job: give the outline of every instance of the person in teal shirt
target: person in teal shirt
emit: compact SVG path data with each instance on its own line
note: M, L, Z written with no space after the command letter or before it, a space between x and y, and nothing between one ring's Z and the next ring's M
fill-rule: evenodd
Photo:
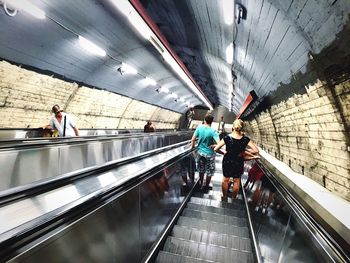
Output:
M206 115L204 120L204 124L197 127L195 131L191 140L191 147L194 148L197 140L198 150L198 167L200 179L200 186L206 190L208 191L211 178L214 174L215 170L215 157L216 153L212 148L214 144L219 144L219 138L218 133L210 126L215 118L211 115ZM204 187L203 184L204 174L206 174L206 183Z

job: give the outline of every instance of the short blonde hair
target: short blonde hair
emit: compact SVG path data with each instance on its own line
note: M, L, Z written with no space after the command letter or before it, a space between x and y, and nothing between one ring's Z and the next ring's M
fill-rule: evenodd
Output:
M244 122L240 119L236 119L233 123L233 130L234 130L238 132L242 131L244 127Z

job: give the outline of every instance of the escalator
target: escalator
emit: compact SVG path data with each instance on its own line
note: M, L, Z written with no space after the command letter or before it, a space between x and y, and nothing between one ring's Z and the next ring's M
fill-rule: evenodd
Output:
M219 155L216 161L216 173L212 179L213 182L211 190L204 192L199 189L195 189L173 228L169 231L170 235L166 239L162 248L155 261L160 263L191 262L257 262L254 250L254 245L252 233L250 229L246 206L243 193L239 194L236 200L229 199L223 202L221 196L222 196L220 179L221 179L221 159Z
M256 236L259 231L252 215L253 211L248 204L249 199L243 190L236 200L221 201L221 159L217 158L217 172L212 180L212 189L207 192L200 191L193 180L194 166L190 146L186 142L166 147L155 152L118 163L110 163L93 170L77 172L73 175L67 176L7 198L2 197L0 201L0 258L1 262L130 262L271 262L266 255L267 243L260 239L270 237ZM314 251L322 260L317 262L344 262L341 257L332 257L332 253L324 253L325 249L315 245L314 238L309 236L307 228L293 229L289 227L293 239L304 246L288 250L288 235L282 233L285 238L280 241L283 250L272 245L271 250L277 250L285 255L289 253L288 261L283 261L279 255L279 262L314 262L297 259L295 249L299 249L300 254L304 251ZM276 220L267 215L261 215L267 223ZM267 229L271 237L275 235L276 229Z
M231 203L223 203L220 201L221 197L219 186L214 185L212 193L208 194L195 193L187 205L177 223L174 227L171 235L167 239L163 249L158 255L157 262L187 262L190 258L192 262L229 262L246 262L255 262L252 250L252 243L250 237L244 201L236 200Z

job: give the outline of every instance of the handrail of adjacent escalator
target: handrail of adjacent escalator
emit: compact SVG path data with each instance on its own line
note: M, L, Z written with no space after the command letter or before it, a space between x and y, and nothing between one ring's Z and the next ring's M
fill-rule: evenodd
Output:
M54 138L44 138L24 139L5 141L0 142L0 151L5 150L10 150L22 148L28 148L50 146L55 146L65 144L72 144L85 142L98 141L103 141L116 139L120 140L121 139L131 138L150 137L155 137L163 135L169 135L173 134L176 135L187 134L189 131L176 132L170 131L172 132L145 133L122 134L116 135L106 135L84 136L76 137Z
M57 176L51 178L45 179L31 183L26 185L14 187L0 192L0 206L12 201L27 197L45 191L49 189L53 189L59 186L63 185L76 179L85 177L97 172L101 172L112 168L118 166L129 163L134 162L140 159L178 147L189 143L189 140L182 142L168 146L141 153L135 156L131 157L126 157L116 160L108 162L104 164L81 169L76 171Z
M317 240L319 244L321 244L324 250L334 262L350 262L350 257L344 250L333 238L315 219L304 207L293 195L273 173L260 161L256 161L259 166L264 172L267 177L290 207L295 214L305 226L316 241Z
M48 233L54 229L73 221L81 216L86 214L90 211L93 211L108 199L113 196L121 196L126 192L127 192L133 187L143 181L147 180L160 170L174 162L176 160L181 159L195 149L188 148L187 150L179 154L173 156L169 159L157 165L146 171L142 171L133 175L133 178L103 191L96 195L88 196L80 201L79 202L75 202L67 207L49 215L44 219L39 218L31 221L27 224L23 224L17 227L21 228L14 234L9 235L0 242L0 258L10 257L12 252L17 249L40 237L45 233ZM184 144L179 142L178 147ZM174 148L174 146L166 148Z
M258 263L263 263L259 247L257 243L257 241L256 236L254 231L249 209L245 192L242 180L240 182L243 195L243 198L246 210L248 222L249 229L251 237L253 243L255 258L256 256L256 262Z
M159 252L163 246L173 227L185 208L194 190L198 183L199 179L200 178L198 178L193 185L191 189L188 193L186 197L183 201L181 205L178 209L174 216L168 224L163 230L156 242L153 244L151 248L143 259L142 261L143 263L154 262Z

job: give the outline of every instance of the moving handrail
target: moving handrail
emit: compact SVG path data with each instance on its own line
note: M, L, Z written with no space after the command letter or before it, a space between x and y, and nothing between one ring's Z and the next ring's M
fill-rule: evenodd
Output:
M309 232L312 237L320 244L326 253L332 260L334 262L350 262L350 256L347 252L350 244L344 244L347 242L340 239L335 240L330 234L310 213L305 207L304 205L299 202L291 190L287 189L287 187L264 165L262 161L258 160L256 162L258 165L264 172L267 177L280 194L298 218L304 225Z
M124 171L129 175L125 176L120 176L119 180L113 182L101 188L95 189L88 189L90 193L65 203L59 207L54 207L53 211L48 211L28 221L24 221L15 226L10 228L5 231L3 227L1 228L2 232L0 235L0 257L6 259L13 251L53 229L75 217L83 215L105 199L114 196L123 191L127 191L128 187L134 186L136 182L145 181L150 174L163 168L192 151L187 141L175 145L169 146L133 157L122 161L112 162L94 169L83 170L72 175L60 178L60 180L53 180L38 186L36 190L26 189L22 194L21 198L25 200L36 194L36 203L40 202L39 197L46 193L49 194L52 187L57 191L76 182L80 181L89 184L89 178L96 180L98 174L110 176L107 171L118 168L122 169L126 164ZM127 165L134 165L137 160L141 161L148 156L152 156L152 167L147 167L147 158L143 164L145 167L136 169ZM21 199L13 199L13 202L7 203L5 202L2 208L16 204L17 201L21 203Z
M258 244L257 243L257 239L254 230L249 208L246 195L242 181L243 180L240 180L240 184L242 191L244 203L246 211L249 229L250 234L253 245L255 258L257 263L261 263L263 262Z
M97 141L103 141L121 139L131 138L150 137L157 137L163 135L169 135L173 134L180 135L190 133L187 131L178 132L170 131L165 132L149 133L135 133L112 135L103 135L83 136L75 137L53 138L39 138L21 139L17 139L2 141L0 141L0 151L4 150L23 149L21 148L55 146L65 144L70 144L83 143Z

